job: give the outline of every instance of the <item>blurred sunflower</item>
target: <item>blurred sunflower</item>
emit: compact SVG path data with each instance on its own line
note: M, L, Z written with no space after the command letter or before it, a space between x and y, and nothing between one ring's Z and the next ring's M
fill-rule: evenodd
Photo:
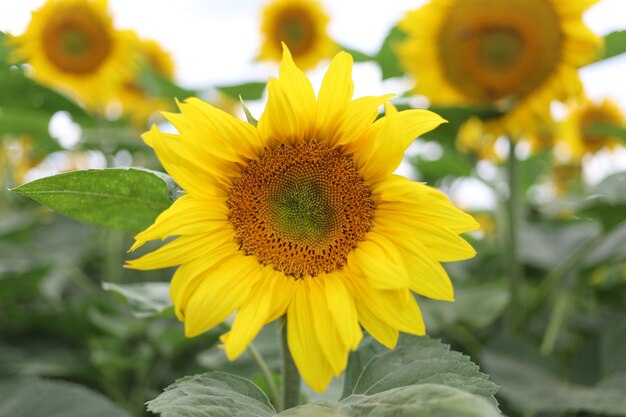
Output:
M340 49L328 35L327 30L329 19L318 0L274 0L267 4L262 11L262 20L261 25L262 43L259 58L267 60L280 61L282 54L281 42L285 43L291 51L294 60L298 67L306 71L314 67L322 60L330 57Z
M384 345L394 348L400 331L421 335L425 330L420 311L411 291L438 300L454 300L451 281L440 263L473 257L475 250L458 234L478 228L473 218L454 207L441 191L392 174L402 160L404 151L415 138L445 121L437 115L425 110L398 111L387 102L390 96L364 97L353 101L352 56L342 52L333 59L316 98L310 82L295 65L286 46L278 78L268 80L268 103L256 127L194 98L180 104L181 114L165 114L180 134L162 133L155 127L143 136L172 177L187 191L147 229L136 236L132 251L150 240L178 236L175 240L142 257L127 262L134 269L154 269L180 265L171 282L171 295L178 318L184 320L186 336L195 336L215 326L237 311L231 330L222 337L227 358L233 360L242 353L264 325L286 314L288 345L301 376L315 391L322 391L334 375L339 375L346 367L348 352L357 348L362 336L360 324ZM377 120L379 105L386 104L386 115Z
M106 0L48 0L39 10L32 13L31 21L23 34L12 38L11 42L16 48L14 56L16 60L24 60L32 66L34 78L41 83L70 94L90 110L102 110L111 97L117 84L135 71L135 46L131 32L114 30Z
M160 110L171 110L174 106L173 101L158 97L154 97L144 87L140 79L141 75L141 71L137 71L132 78L122 82L117 93L117 97L120 101L123 109L124 114L128 115L135 125L145 128L147 122L154 113ZM143 70L152 72L157 76L168 80L172 80L174 74L175 68L174 60L168 52L163 49L159 43L153 40L147 40L137 39L137 43L139 50L139 62L144 66Z
M432 0L420 9L409 12L399 24L399 28L407 34L407 39L397 46L400 62L417 80L415 91L428 97L433 103L445 105L491 105L506 113L497 123L491 123L488 128L518 137L538 119L549 117L549 102L580 94L581 87L576 68L591 61L595 57L602 41L586 27L581 19L583 11L598 0L564 1L556 0Z
M610 100L606 99L600 103L596 103L590 100L586 99L576 104L572 109L564 123L562 129L561 137L568 145L572 153L572 158L580 160L585 153L595 153L602 149L613 149L622 142L619 138L609 132L612 127L622 129L626 128L626 121L624 116L617 104Z

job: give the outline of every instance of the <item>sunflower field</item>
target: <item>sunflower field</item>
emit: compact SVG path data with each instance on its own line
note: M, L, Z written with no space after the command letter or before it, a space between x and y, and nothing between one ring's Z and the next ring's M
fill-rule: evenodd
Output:
M32 0L0 4L0 417L366 417L581 417L626 416L626 20L626 3L620 0L429 0L376 2L304 0L244 0L238 2L83 0Z

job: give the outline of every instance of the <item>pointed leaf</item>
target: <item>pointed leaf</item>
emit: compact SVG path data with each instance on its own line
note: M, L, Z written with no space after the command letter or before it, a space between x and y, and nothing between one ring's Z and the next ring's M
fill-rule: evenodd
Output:
M14 192L33 199L66 216L85 222L103 226L134 231L140 231L149 226L160 213L172 204L172 195L176 193L176 184L164 174L135 169L109 169L95 170L76 171L36 180L13 189Z

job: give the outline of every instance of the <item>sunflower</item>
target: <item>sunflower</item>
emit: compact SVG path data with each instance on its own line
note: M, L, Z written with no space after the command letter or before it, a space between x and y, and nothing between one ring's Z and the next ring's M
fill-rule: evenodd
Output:
M281 42L285 43L291 51L295 63L304 70L310 69L316 66L322 59L329 58L339 49L336 43L328 36L327 29L329 18L318 1L314 0L274 0L267 4L262 11L261 25L262 43L259 58L265 60L280 61L282 54Z
M124 113L128 115L134 124L143 128L146 126L146 121L159 110L171 110L174 106L174 101L152 96L143 86L140 80L141 72L137 71L130 79L124 81L119 84L119 89L116 95L122 106ZM170 80L173 78L175 67L174 61L170 54L163 49L159 43L153 40L145 40L137 38L136 42L139 49L140 61L145 67L146 71L152 71L158 76Z
M618 106L613 101L606 99L599 103L596 103L588 99L586 99L574 106L563 125L561 137L568 145L572 152L573 159L578 160L586 153L595 153L602 149L613 149L622 142L620 138L613 135L605 129L613 127L613 128L624 129L626 126L626 121L622 112Z
M399 28L407 34L406 40L396 46L401 64L417 79L415 92L426 95L434 103L445 105L491 105L506 113L498 123L491 123L490 128L518 137L537 120L549 116L549 105L552 100L561 100L581 93L581 84L577 74L577 67L590 62L596 55L602 41L586 27L581 19L583 11L598 0L563 1L557 0L432 0L422 8L409 12L399 24Z
M90 110L101 110L109 100L119 81L131 75L135 70L135 49L134 38L130 32L115 30L108 12L107 0L49 0L37 11L33 12L31 20L26 30L22 35L12 38L12 43L16 46L15 60L24 60L31 65L34 77L38 82L58 89L74 97Z
M400 331L420 335L426 332L418 306L411 292L439 300L453 300L453 287L440 262L471 258L476 252L459 234L478 228L472 217L455 208L440 191L392 174L403 159L403 152L415 138L445 121L437 115L425 110L398 111L388 102L389 96L369 96L353 100L352 57L343 51L334 57L323 80L317 100L309 81L294 63L286 46L277 79L268 80L268 103L256 127L192 97L180 105L181 114L165 114L179 134L164 133L154 127L142 137L153 148L166 170L187 191L147 229L137 235L132 251L150 240L179 236L157 250L127 263L133 269L154 269L180 265L172 278L171 295L178 318L184 321L186 336L193 337L215 326L237 311L230 331L221 337L227 357L233 361L242 353L264 325L286 314L288 346L301 376L315 391L322 391L333 377L345 369L349 350L356 349L363 335L359 324L384 345L393 349ZM384 117L377 119L379 105L387 107Z

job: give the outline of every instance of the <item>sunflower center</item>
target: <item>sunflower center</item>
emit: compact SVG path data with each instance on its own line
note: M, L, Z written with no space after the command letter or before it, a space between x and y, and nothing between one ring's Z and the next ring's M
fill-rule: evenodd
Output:
M107 29L100 20L89 11L76 8L66 10L54 16L44 29L43 36L43 46L44 52L50 61L61 70L80 75L88 74L97 70L106 59L111 50L112 40Z
M276 24L276 38L279 42L282 41L286 43L292 54L297 55L305 53L310 50L314 42L315 34L315 27L311 18L307 12L297 7L285 9Z
M342 267L350 251L362 240L370 228L375 205L368 188L359 177L351 157L325 145L311 142L293 147L282 146L272 151L266 151L260 159L249 163L231 189L228 204L231 211L230 219L236 230L236 236L246 254L255 256L263 263L294 277L315 276L323 272L331 272Z
M439 51L443 70L450 82L461 92L478 101L489 101L505 98L522 98L539 86L555 71L561 55L562 37L558 16L547 0L460 0L449 12L438 40L440 44Z
M610 141L610 135L606 134L603 126L619 125L620 121L619 119L609 112L601 110L603 108L597 108L584 111L580 119L580 128L583 140L589 149L595 152L604 146L605 142Z

